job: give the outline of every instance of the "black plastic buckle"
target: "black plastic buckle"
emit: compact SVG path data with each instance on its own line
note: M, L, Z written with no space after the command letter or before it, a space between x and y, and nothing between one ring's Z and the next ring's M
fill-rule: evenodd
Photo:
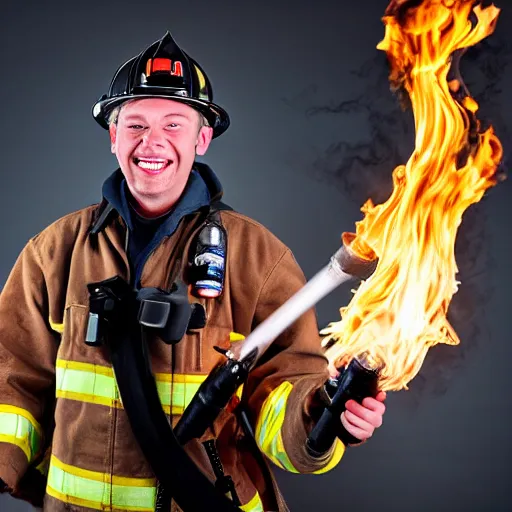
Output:
M87 285L90 297L89 302L89 317L86 334L85 343L90 346L101 346L105 341L108 327L116 322L122 315L122 311L125 311L127 303L134 298L134 292L126 281L119 276L116 276L100 282L92 283Z
M188 330L202 328L206 323L206 315L203 307L200 303L190 304L188 298L187 286L182 282L174 283L170 293L157 288L144 288L139 291L137 298L140 302L138 318L139 324L147 328L157 330L159 335L166 344L174 344L180 341Z

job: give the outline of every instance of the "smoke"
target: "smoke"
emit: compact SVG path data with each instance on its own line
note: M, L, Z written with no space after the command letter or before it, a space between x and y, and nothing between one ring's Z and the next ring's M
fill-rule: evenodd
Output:
M364 116L368 134L366 140L354 142L340 141L318 151L311 164L311 175L316 179L335 187L347 198L360 206L370 197L376 203L385 202L392 190L391 170L407 161L414 147L414 129L412 113L403 97L390 92L387 61L384 52L378 52L374 57L352 73L360 85L357 96L329 105L307 105L306 116L336 116L349 128L357 116ZM448 317L461 339L461 345L455 347L439 345L431 349L419 375L410 383L411 399L416 402L426 391L435 395L443 394L470 352L480 343L486 343L489 335L485 307L492 292L486 270L492 267L492 256L488 248L489 233L486 206L492 188L481 201L467 210L459 229L456 244L456 256L459 272L457 277L461 284L451 303ZM491 38L468 50L461 61L461 74L467 87L480 106L478 117L484 127L491 123L502 143L512 139L502 112L503 91L500 83L511 60L511 45L495 33ZM512 162L506 146L500 173L510 169ZM294 103L286 102L294 106L304 100L304 95Z
M391 170L406 161L414 146L414 127L411 113L404 115L395 97L390 93L389 88L387 63L384 54L379 53L358 70L352 72L356 79L364 83L361 93L356 97L332 106L313 106L307 109L306 116L329 115L347 116L347 120L354 116L364 116L368 130L368 139L352 143L341 141L330 145L313 163L313 170L315 177L336 187L358 205L362 205L369 197L376 203L384 202L392 191Z

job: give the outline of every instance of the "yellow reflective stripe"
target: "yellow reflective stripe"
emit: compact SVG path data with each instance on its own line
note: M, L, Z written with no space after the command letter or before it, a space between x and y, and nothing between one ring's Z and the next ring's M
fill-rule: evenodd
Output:
M289 459L284 448L284 444L282 438L281 428L283 424L286 410L286 403L293 386L290 382L286 381L271 392L263 404L256 427L255 436L260 449L280 468L291 472L298 473Z
M103 375L110 377L114 377L113 368L89 363L57 359L56 366L57 368L72 369L77 370Z
M111 484L126 487L151 487L155 485L156 479L154 478L143 478L123 477L89 470L67 464L61 461L53 454L50 459L50 467L56 467L69 474L75 476L90 480L94 480L100 482L113 482Z
M44 476L48 475L50 460L51 451L51 447L49 448L48 448L43 458L40 463L35 466L35 469Z
M22 408L10 405L0 405L0 441L18 446L25 454L29 463L38 455L40 449L42 437L42 430L39 424L32 415L32 414Z
M58 360L56 366L56 397L63 398L108 406L116 407L120 406L120 401L112 370L108 368L95 365Z
M245 512L264 512L264 510L263 505L258 492L256 492L255 496L246 504L239 507Z
M0 443L7 443L19 447L24 453L27 459L29 463L33 458L33 454L30 442L28 435L22 438L12 435L0 434Z
M115 381L113 376L109 377L101 374L91 373L81 370L68 369L57 368L56 375L57 384L56 385L59 391L79 393L84 395L101 397L107 399L113 400L116 398L115 385Z
M0 413L7 413L19 415L29 421L32 426L42 438L42 429L40 425L33 415L28 411L19 407L5 404L0 404Z
M183 413L184 409L188 405L199 388L200 384L190 383L185 384L179 383L174 383L157 381L156 384L158 393L163 407L167 413L172 402L173 414L179 414ZM172 400L171 397L171 389L172 391Z
M327 472L334 468L338 464L342 458L344 454L345 450L345 445L338 439L336 439L334 449L330 459L327 465L323 468L312 473L315 474L322 474Z
M282 426L284 421L286 410L286 404L293 387L290 382L284 382L271 392L263 404L257 423L255 436L260 448L279 468L295 473L299 473L291 462L285 450L282 435ZM334 447L326 464L323 468L314 472L314 474L321 474L327 472L336 466L340 461L345 451L345 447L341 441L336 440Z
M168 414L178 415L183 414L184 410L198 390L201 383L206 379L206 375L178 374L155 373L157 389L164 411ZM171 398L171 387L172 389L172 401ZM172 412L170 405L172 402Z
M112 368L86 363L71 361L58 360L56 366L56 397L113 407L123 408ZM185 408L196 393L201 383L206 379L206 375L170 374L159 373L155 375L157 389L164 411L168 414L182 414Z
M156 500L156 482L154 478L143 479L123 477L87 470L66 464L52 455L48 474L47 493L57 499L66 503L101 510L112 510L121 508L125 510L145 512L154 511Z
M156 373L154 378L158 381L163 382L170 382L186 384L200 384L204 381L206 377L205 375L185 374L176 374L160 373Z
M64 330L64 323L57 323L53 322L51 318L49 318L49 322L51 329L60 334L63 334Z
M87 394L68 391L57 390L56 397L65 399L95 404L110 407L122 408L122 403L121 405L120 399L111 399Z

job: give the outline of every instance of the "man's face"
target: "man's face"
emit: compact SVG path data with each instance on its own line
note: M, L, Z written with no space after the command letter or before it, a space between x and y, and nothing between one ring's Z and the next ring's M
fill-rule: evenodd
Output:
M159 214L169 209L178 199L186 184L196 155L204 155L212 138L212 127L200 127L200 116L197 111L185 104L167 99L151 98L132 101L122 106L117 123L110 126L110 131L112 151L116 156L131 193L145 214Z

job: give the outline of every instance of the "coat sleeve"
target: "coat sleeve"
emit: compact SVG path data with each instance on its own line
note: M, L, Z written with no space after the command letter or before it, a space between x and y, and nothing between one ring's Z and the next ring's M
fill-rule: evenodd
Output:
M51 406L54 394L55 362L59 336L51 329L51 320L48 316L48 292L44 275L44 268L33 238L25 247L19 256L0 295L0 479L6 483L5 490L17 497L36 503L39 499L24 495L24 489L29 483L32 491L41 486L33 480L37 474L36 466L41 462L46 441L44 432L47 418L51 415Z
M281 335L277 338L258 363L257 367L252 371L244 389L242 400L246 402L258 445L265 455L283 470L299 473L322 473L334 467L342 458L345 448L341 441L336 440L330 451L320 457L313 457L306 448L306 439L314 424L311 403L316 392L329 377L327 360L323 354L315 311L313 307L301 316ZM253 329L305 285L305 277L290 251L286 249L268 276L261 290L256 308Z

